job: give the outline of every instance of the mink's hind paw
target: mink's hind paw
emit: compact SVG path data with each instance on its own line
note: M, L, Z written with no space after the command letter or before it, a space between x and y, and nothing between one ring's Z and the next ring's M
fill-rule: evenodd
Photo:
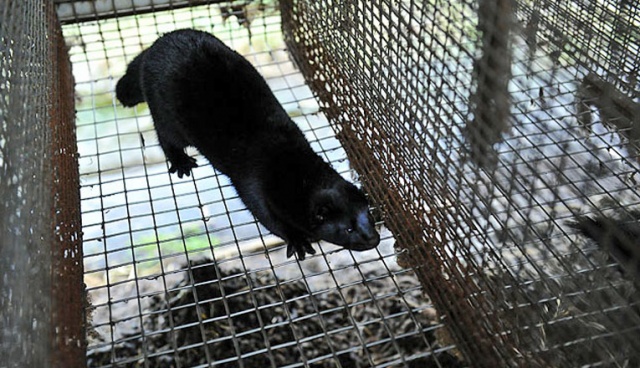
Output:
M287 248L287 251L286 255L288 259L295 254L293 253L297 253L298 259L303 261L305 258L307 253L312 255L316 253L316 251L311 245L308 241L289 241Z
M175 156L169 159L171 165L169 169L169 173L177 173L178 177L181 178L185 175L189 177L192 169L198 166L195 159L185 154L177 156Z

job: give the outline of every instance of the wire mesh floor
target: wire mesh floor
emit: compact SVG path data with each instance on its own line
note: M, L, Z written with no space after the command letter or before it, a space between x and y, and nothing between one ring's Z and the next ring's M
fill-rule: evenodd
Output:
M355 254L329 244L320 244L318 253L302 262L285 258L285 244L260 226L245 208L227 178L215 172L203 157L192 150L199 164L190 178L179 179L170 173L158 143L146 104L126 110L115 100L114 86L129 61L162 34L178 28L195 28L211 32L248 58L264 76L283 106L304 131L313 148L349 179L357 181L339 144L308 87L288 57L281 34L279 13L269 5L251 9L231 8L224 4L201 6L65 25L63 29L70 51L76 83L77 132L80 161L85 280L89 301L87 309L89 330L88 363L91 367L122 366L168 367L215 366L242 367L264 366L281 367L456 366L454 346L440 342L446 340L434 309L429 304L412 272L397 267L391 234L383 230L383 241L378 249Z

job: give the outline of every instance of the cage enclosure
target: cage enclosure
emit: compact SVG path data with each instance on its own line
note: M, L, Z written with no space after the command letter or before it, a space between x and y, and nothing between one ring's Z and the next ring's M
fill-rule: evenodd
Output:
M252 0L230 1L182 0L29 0L0 2L0 165L0 195L5 202L0 213L0 266L1 350L11 366L168 367L508 367L640 367L640 197L638 190L640 159L640 88L638 84L640 7L630 1L464 0ZM319 252L301 261L286 257L287 244L260 225L243 204L228 178L212 168L198 150L187 151L199 164L190 177L171 176L146 103L127 109L115 98L114 87L134 57L164 34L185 27L211 32L253 64L316 151L344 177L366 191L383 242L375 250L352 252L325 242L313 245Z

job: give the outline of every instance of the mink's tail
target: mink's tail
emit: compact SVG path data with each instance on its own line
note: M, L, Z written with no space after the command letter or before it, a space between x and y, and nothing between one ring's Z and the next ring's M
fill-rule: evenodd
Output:
M139 103L144 102L144 96L141 84L141 69L144 53L145 55L146 49L134 59L129 65L125 74L118 82L116 86L116 98L126 107L132 107Z

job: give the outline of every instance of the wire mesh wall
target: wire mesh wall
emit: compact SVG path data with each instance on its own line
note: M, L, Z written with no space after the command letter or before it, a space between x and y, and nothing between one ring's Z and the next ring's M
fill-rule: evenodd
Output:
M640 111L638 104L639 9L635 3L623 1L424 1L292 0L217 2L171 0L112 2L58 0L59 10L74 67L83 218L85 278L91 303L88 360L90 366L377 366L640 366L640 317L638 292L640 220L637 182ZM356 255L323 243L320 253L302 262L284 258L284 244L259 226L238 198L229 181L196 156L200 164L189 179L170 177L146 108L122 109L113 96L114 85L132 58L162 34L181 27L211 31L250 60L266 78L285 109L303 129L316 151L348 178L362 182L386 227L380 248ZM351 165L363 176L353 177Z
M184 27L209 31L250 60L265 78L286 111L303 130L315 151L351 181L358 181L341 146L304 79L289 58L282 36L280 11L275 1L220 2L186 7L184 2L161 1L137 7L136 2L109 10L86 11L86 2L59 1L59 10L75 76L78 144L80 159L85 281L89 300L88 363L89 367L124 366L325 367L457 366L458 362L452 342L436 343L436 335L447 336L413 272L397 266L393 238L380 222L383 239L378 249L355 254L329 244L320 244L319 253L300 262L285 257L285 243L262 228L246 209L226 177L213 170L195 150L188 153L196 156L199 165L188 179L170 175L146 105L125 110L114 97L114 87L129 62L163 33Z
M78 185L77 152L75 146L73 107L73 83L68 57L53 3L29 0L0 3L0 197L3 201L0 205L0 347L1 365L6 367L31 366L76 366L84 362L84 333L82 273L78 266L82 261Z
M520 1L498 0L464 1L322 1L282 0L287 43L344 145L355 168L367 173L365 184L388 216L386 223L405 252L407 265L413 267L469 362L475 366L638 366L639 362L640 323L637 273L640 256L637 176L639 111L637 81L640 13L636 3L621 1Z

